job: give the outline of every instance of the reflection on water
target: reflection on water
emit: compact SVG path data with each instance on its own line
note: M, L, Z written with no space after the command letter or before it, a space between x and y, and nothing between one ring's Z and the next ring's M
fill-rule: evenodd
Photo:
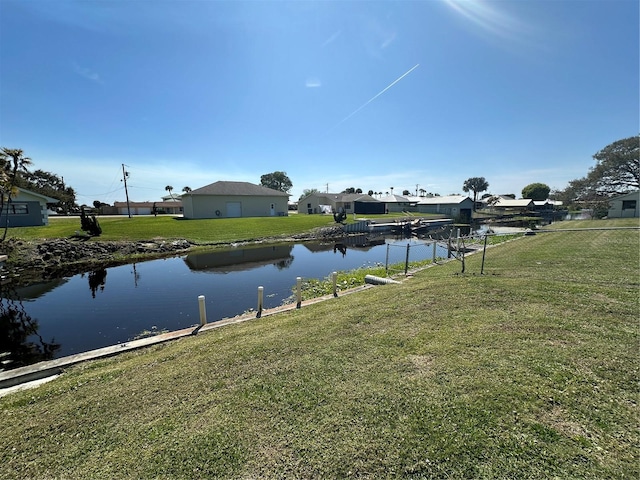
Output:
M343 258L346 254L347 250L347 246L342 243L336 243L334 246L333 250L335 254L338 250L341 254L342 252Z
M44 340L42 336L38 334L38 322L27 313L22 302L18 296L17 292L8 285L0 285L0 371L19 367L54 358L54 354L60 349L61 345L52 340L48 342Z
M397 241L381 238L372 239L365 235L345 239L339 242L306 242L302 244L283 244L221 249L97 270L88 273L10 290L8 285L3 286L0 312L2 316L0 354L4 351L5 368L12 367L126 342L138 337L141 332L175 330L199 325L198 295L205 295L208 321L212 322L238 315L256 308L258 286L264 287L264 309L271 309L292 298L297 277L327 279L333 271L347 270L384 264L387 256L390 264L404 261L407 248L392 248L387 252L387 242L400 246L418 242L414 239ZM417 248L411 251L430 259L432 248ZM412 261L422 259L412 256Z
M104 291L106 280L107 273L106 269L98 269L100 270L93 271L88 274L89 287L92 293L92 297L95 299L97 290Z
M193 270L200 270L215 271L221 273L248 270L267 265L273 265L280 269L284 269L291 265L294 259L291 253L294 245L273 245L271 246L229 249L195 253L188 254L185 259L185 263Z

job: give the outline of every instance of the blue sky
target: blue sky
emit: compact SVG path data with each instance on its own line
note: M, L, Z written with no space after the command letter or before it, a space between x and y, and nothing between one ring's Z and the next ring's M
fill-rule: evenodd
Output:
M594 163L592 155L613 141L640 133L639 2L635 0L387 1L130 1L0 0L0 146L23 149L37 168L58 174L77 191L79 203L124 201L121 164L126 164L131 201L159 200L167 186L197 188L219 180L259 182L262 174L284 170L293 182L292 199L297 199L305 188L338 192L350 187L383 192L421 189L443 195L462 192L462 184L468 177L485 176L491 194L519 193L526 184L539 181L561 190L570 180L584 176Z

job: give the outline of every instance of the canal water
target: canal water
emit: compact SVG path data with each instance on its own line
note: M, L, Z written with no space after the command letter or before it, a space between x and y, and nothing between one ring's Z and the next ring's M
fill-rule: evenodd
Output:
M346 244L312 242L224 249L113 267L20 288L0 287L0 363L0 370L12 368L46 359L56 358L129 341L147 334L181 329L199 324L198 295L205 295L208 322L235 316L256 308L258 286L264 286L264 309L278 307L292 297L297 277L327 279L333 271L343 271L379 265L403 263L410 244L410 262L431 258L433 250L425 241L414 239L379 239L373 242L355 237ZM446 248L438 246L436 256L446 257Z

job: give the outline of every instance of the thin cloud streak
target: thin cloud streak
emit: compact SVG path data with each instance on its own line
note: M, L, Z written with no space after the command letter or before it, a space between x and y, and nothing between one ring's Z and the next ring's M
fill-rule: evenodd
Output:
M339 30L335 32L320 46L323 48L334 42L341 34L343 30Z
M416 63L416 65L402 75L378 93L358 108L344 118L331 128L329 132L333 130L353 116L367 106L408 75L420 65Z
M103 83L98 73L94 72L87 68L79 66L78 64L74 63L73 65L75 73L91 81L101 84Z

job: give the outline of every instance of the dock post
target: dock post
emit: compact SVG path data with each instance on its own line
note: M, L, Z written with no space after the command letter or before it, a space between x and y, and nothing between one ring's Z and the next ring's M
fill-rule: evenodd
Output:
M256 317L260 319L261 315L263 308L263 299L264 287L259 285L258 290L258 299L257 312Z
M458 253L459 255L460 251L460 228L458 228L457 231L457 237L456 250Z
M405 264L404 274L407 275L409 262L410 244L411 243L407 243L406 255Z
M297 276L296 281L296 287L297 303L296 308L301 308L302 296L301 290L302 282L302 278Z
M437 242L435 241L433 241L432 259L432 263L435 263L436 261L436 254Z
M200 321L201 326L202 326L206 325L207 321L206 315L205 296L203 295L199 295L201 296L198 296L199 307Z
M485 235L484 242L482 259L481 270L481 275L485 274L484 273L485 258L487 245L488 235L489 234Z
M385 271L387 274L388 276L389 257L389 254L390 244L387 244L386 254L385 267Z
M335 272L332 272L333 293L333 296L336 297L338 296L337 291L337 272L333 271Z

